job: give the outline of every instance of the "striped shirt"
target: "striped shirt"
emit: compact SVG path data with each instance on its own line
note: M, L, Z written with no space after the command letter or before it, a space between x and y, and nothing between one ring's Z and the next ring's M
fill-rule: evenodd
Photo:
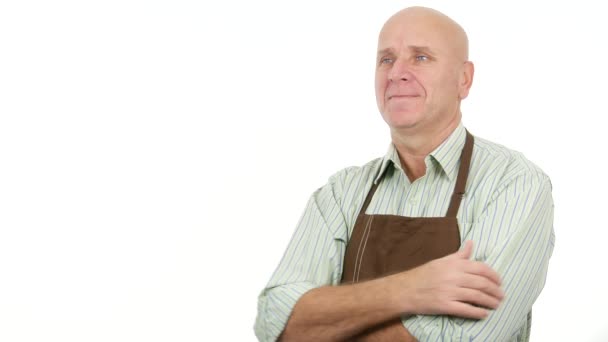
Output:
M543 172L520 153L480 138L476 137L466 189L457 217L462 242L469 239L474 241L473 259L484 262L498 272L502 279L502 287L506 295L501 305L482 321L447 316L415 315L402 320L405 327L420 341L529 341L532 306L544 286L549 260L554 247L553 208L550 179ZM365 213L423 217L445 216L457 176L461 152L465 139L465 129L461 123L447 139L425 158L427 174L411 183L403 171L396 149L392 143L383 158L377 158L362 166L345 168L330 177L328 183L313 193L300 219L282 260L258 299L258 313L254 330L260 341L275 341L282 331L296 302L307 291L317 287L340 284L345 250L364 200L373 183L380 183Z

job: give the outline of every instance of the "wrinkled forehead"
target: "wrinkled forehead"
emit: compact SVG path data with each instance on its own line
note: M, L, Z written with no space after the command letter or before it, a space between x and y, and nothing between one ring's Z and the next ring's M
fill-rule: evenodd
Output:
M444 53L458 58L462 58L466 59L466 52L467 46L466 35L462 29L456 24L447 19L433 15L416 15L402 14L391 17L382 28L379 34L378 41L378 51L392 50L401 51L411 46L424 46L440 53Z
M390 20L386 23L380 32L378 40L378 50L394 49L398 50L408 46L427 46L439 50L447 50L450 41L440 32L439 27L430 20L422 20L422 18L400 18Z

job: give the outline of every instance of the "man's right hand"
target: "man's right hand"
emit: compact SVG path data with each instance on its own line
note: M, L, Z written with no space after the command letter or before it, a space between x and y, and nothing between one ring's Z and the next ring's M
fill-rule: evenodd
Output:
M414 269L388 276L351 285L318 287L306 292L297 302L281 336L284 341L311 340L349 340L375 326L406 316L419 314L450 315L475 319L485 318L488 314L487 309L496 309L503 298L499 275L484 263L469 260L472 250L472 242L467 241L461 251L427 263ZM383 335L388 332L373 330L370 339ZM390 331L402 333L407 331ZM390 327L400 327L396 324Z
M405 314L427 314L450 315L474 319L482 319L488 316L488 309L496 309L505 295L500 287L501 283L500 277L494 270L484 263L470 260L473 246L471 241L466 241L464 248L457 252L442 258L434 260L412 270L392 275L398 300L403 307L401 308Z

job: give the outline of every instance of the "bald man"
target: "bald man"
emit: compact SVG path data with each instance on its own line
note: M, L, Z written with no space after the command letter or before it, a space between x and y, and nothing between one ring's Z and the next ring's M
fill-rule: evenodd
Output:
M327 184L313 193L284 256L268 284L259 297L255 333L263 341L528 341L530 332L532 305L543 288L554 243L551 181L540 169L517 152L470 134L462 125L460 104L467 96L473 80L474 68L468 57L468 41L465 31L452 19L432 9L413 6L396 13L383 26L378 41L375 86L378 109L390 129L391 144L385 156L358 167L348 167L331 176Z

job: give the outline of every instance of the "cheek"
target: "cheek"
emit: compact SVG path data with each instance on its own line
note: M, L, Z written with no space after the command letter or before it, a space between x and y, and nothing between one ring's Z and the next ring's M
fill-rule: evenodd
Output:
M442 92L444 96L450 97L450 95L457 95L459 87L459 78L457 74L452 71L450 72L446 72L446 76L442 78L437 80L437 89Z
M453 87L453 82L451 78L447 77L437 77L437 75L428 75L419 81L427 97L431 102L435 101L432 99L437 99L441 100L450 92Z
M449 77L444 77L442 78L435 78L431 80L426 84L427 100L427 105L431 111L442 111L451 107L458 97L458 92L457 81Z

